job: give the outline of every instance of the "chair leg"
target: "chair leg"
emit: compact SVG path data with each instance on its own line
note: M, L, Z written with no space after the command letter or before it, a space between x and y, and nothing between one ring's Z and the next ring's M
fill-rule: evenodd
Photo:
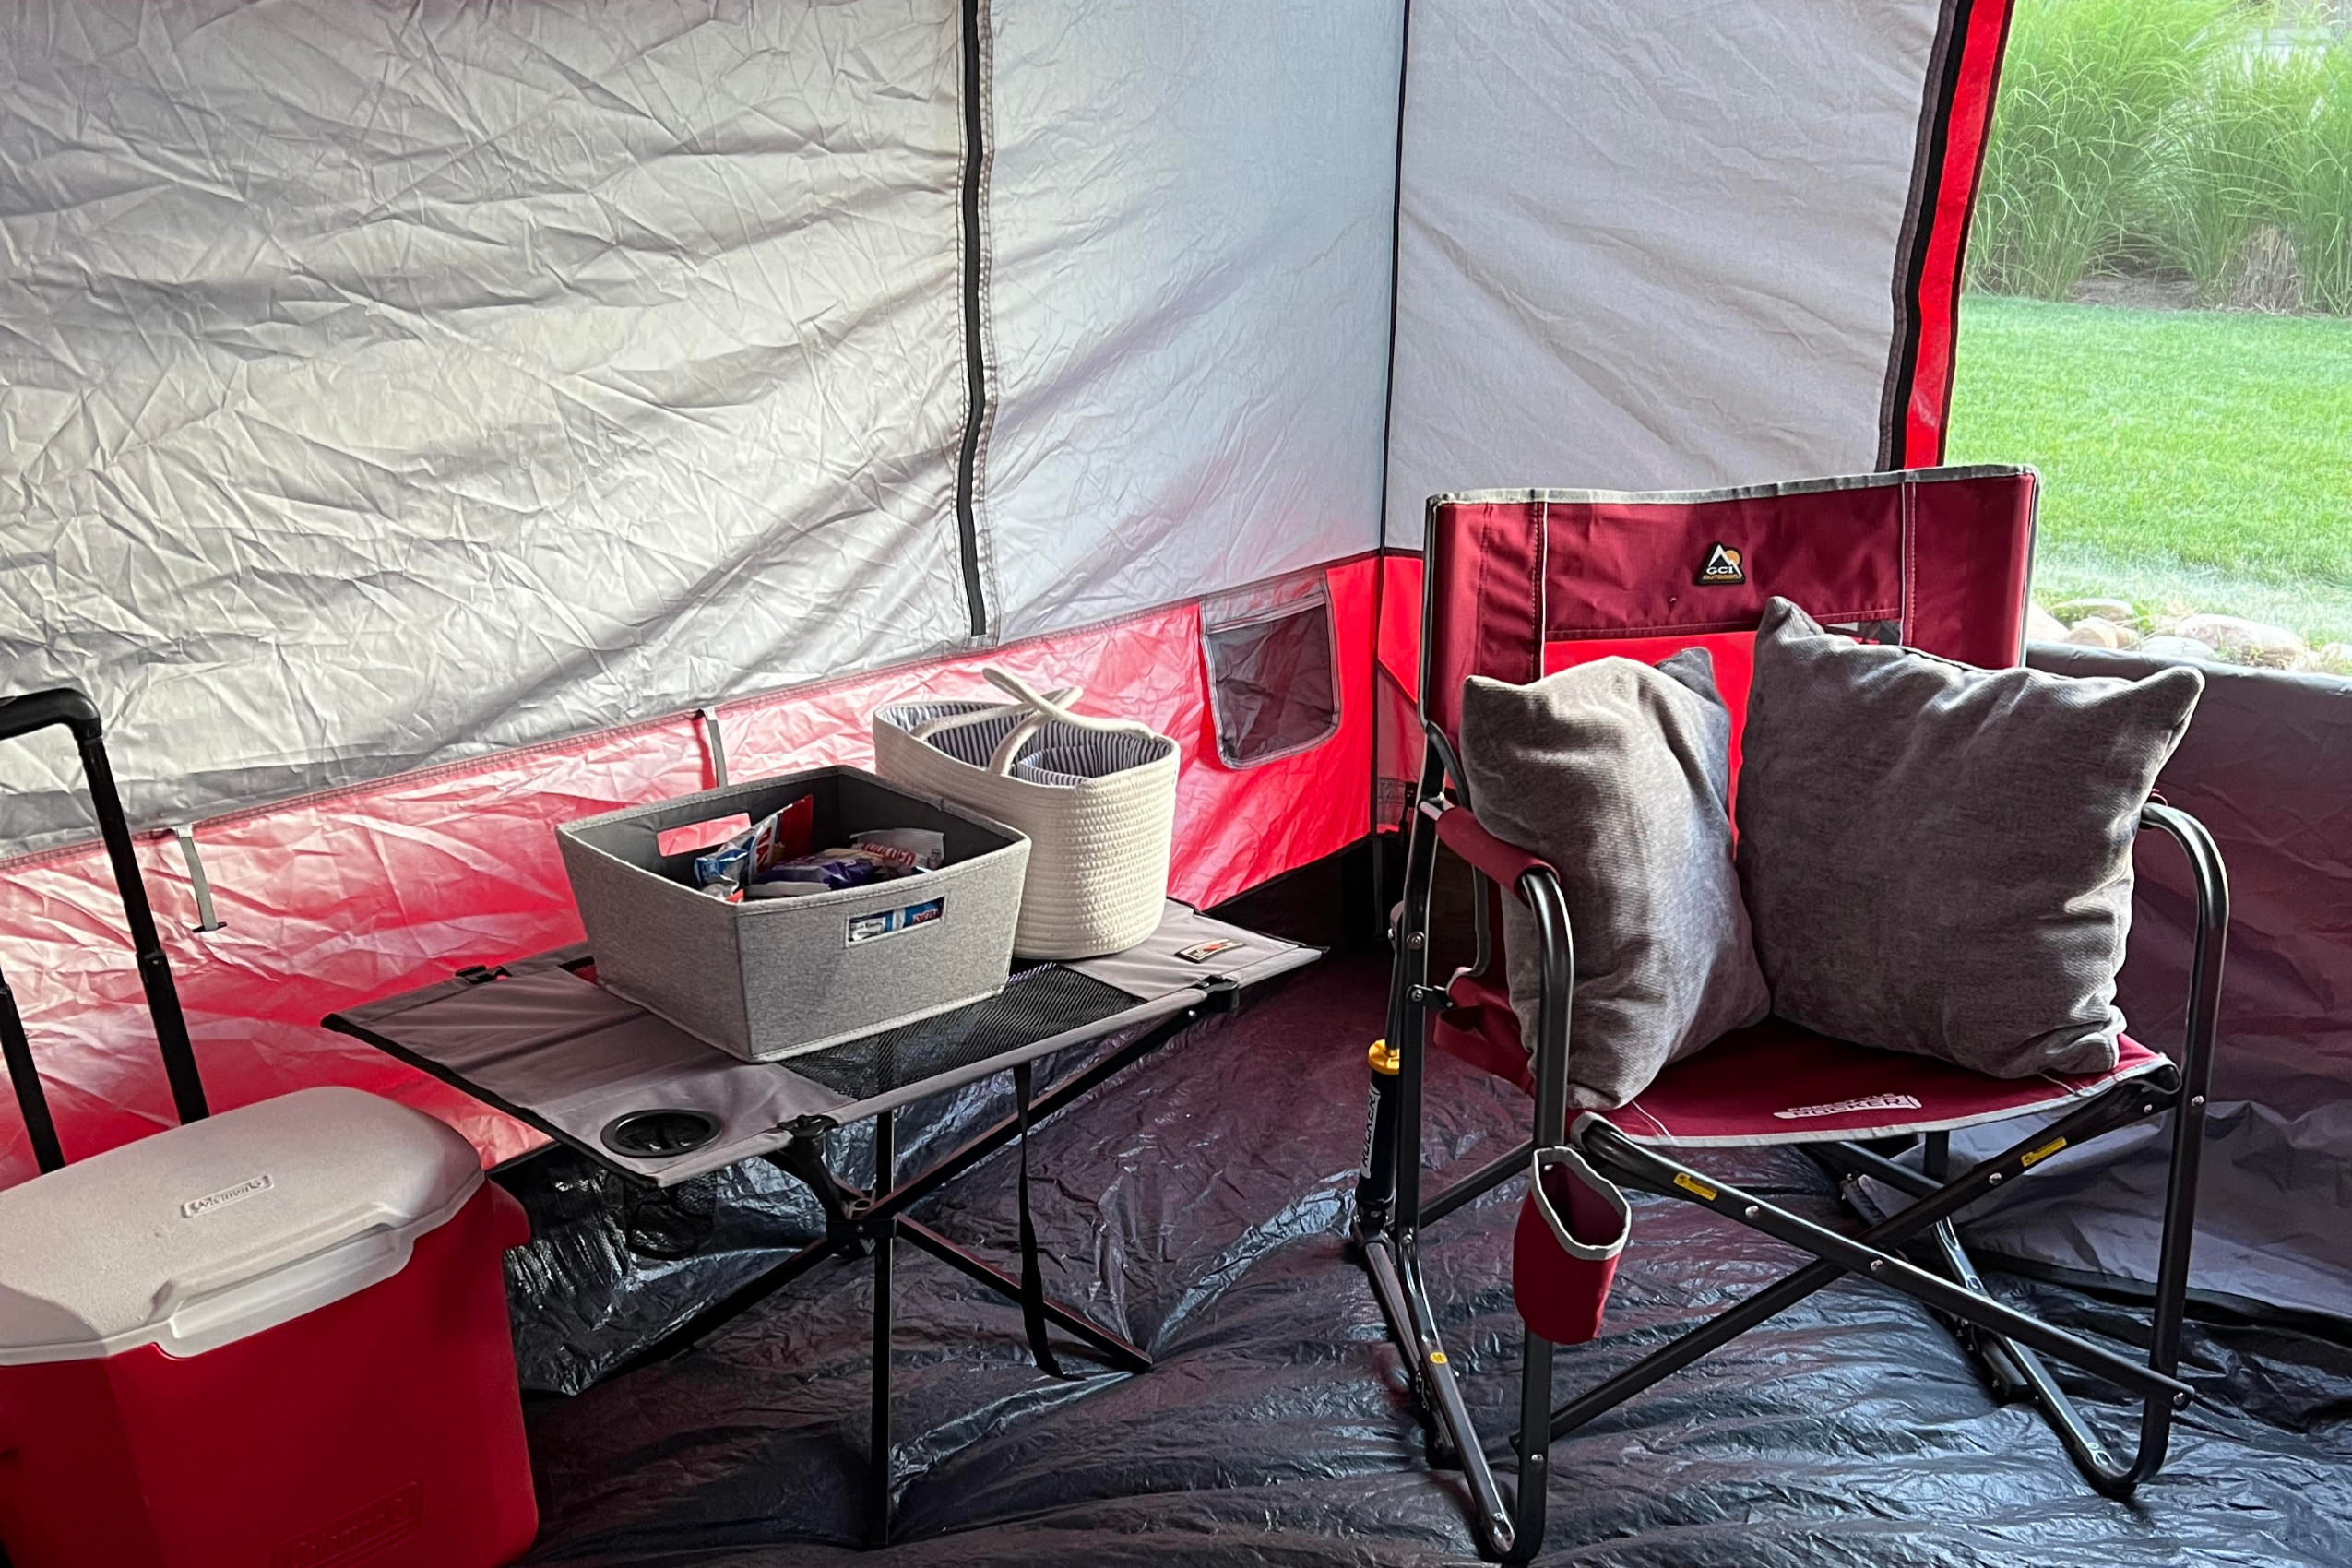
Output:
M2120 1086L1853 1238L1824 1230L1716 1182L1684 1170L1622 1137L1604 1123L1587 1123L1580 1142L1588 1159L1626 1184L1707 1206L1740 1223L1814 1253L1818 1260L1684 1334L1601 1384L1553 1410L1547 1431L1556 1440L1851 1272L1894 1285L1930 1305L2012 1337L2027 1338L2151 1398L2181 1401L2188 1392L2165 1372L2142 1366L1969 1293L1878 1250L1900 1246L2024 1173L2026 1158L2055 1135L2078 1144L2148 1113L2150 1107L2139 1085ZM1846 1159L1886 1167L1915 1185L1932 1187L1919 1174L1849 1148Z
M1507 1562L1524 1562L1541 1547L1545 1512L1548 1444L1520 1455L1516 1487L1506 1503L1444 1348L1418 1262L1419 1229L1526 1169L1536 1145L1558 1138L1564 1124L1566 1015L1574 968L1564 910L1554 881L1521 892L1538 910L1546 988L1540 1037L1557 1048L1539 1052L1534 1136L1422 1204L1421 1134L1428 1030L1428 909L1436 840L1428 814L1416 810L1412 822L1403 897L1396 913L1388 1026L1395 1072L1385 1079L1375 1063L1364 1168L1357 1187L1356 1241L1384 1317L1407 1365L1411 1397L1431 1430L1432 1463L1458 1465L1471 1496L1475 1529L1483 1552ZM1526 1336L1522 1379L1522 1419L1531 1412L1539 1431L1550 1399L1551 1345L1532 1334ZM1446 773L1433 745L1425 762L1420 799L1434 799Z
M1384 1233L1360 1239L1367 1270L1392 1335L1408 1363L1408 1375L1418 1402L1432 1423L1443 1451L1432 1455L1458 1462L1472 1495L1479 1535L1487 1553L1508 1562L1518 1539L1512 1507L1506 1506L1440 1336L1423 1288L1410 1236L1393 1237ZM1525 1475L1519 1506L1526 1507ZM1541 1509L1539 1489L1536 1507Z
M2015 1347L1999 1336L1987 1334L1956 1320L1943 1319L1963 1351L1979 1367L1999 1404L2033 1397L2034 1390L2020 1364ZM1935 1226L1926 1247L1918 1250L1930 1260L1926 1265L1940 1268L1966 1288L1990 1294L1958 1245L1956 1232L1949 1220Z
M2041 1356L2001 1335L1954 1323L1955 1335L2007 1397L2021 1395L2032 1400L2093 1488L2108 1496L2128 1497L2137 1484L2127 1467L2116 1467L2108 1443L2057 1383ZM1991 1294L1948 1221L1937 1226L1931 1237L1945 1270L1965 1288L1979 1294ZM2172 1407L2168 1400L2144 1400L2144 1406L2157 1406L2168 1432Z
M1536 1435L1533 1441L1520 1444L1516 1484L1513 1493L1511 1522L1515 1538L1500 1554L1505 1563L1525 1563L1540 1549L1546 1533L1549 1448L1548 1420L1550 1405L1554 1346L1530 1330L1524 1335L1519 1431Z
M2031 1397L2090 1485L2104 1495L2126 1499L2164 1463L2179 1399L2144 1396L2137 1443L2128 1462L2118 1463L2111 1447L2060 1385L2040 1355L2000 1332L1950 1318L1961 1344L1981 1366L2002 1397ZM2169 1096L2175 1122L2147 1366L2169 1377L2177 1371L2196 1204L2196 1182L2206 1112L2202 1052L2191 1051L2191 1072L2177 1078ZM1862 1149L1823 1149L1833 1166L1874 1176L1920 1200L1942 1191L1947 1172L1948 1139L1932 1135L1924 1151L1923 1174L1874 1158ZM1947 1218L1929 1233L1934 1260L1944 1274L1971 1293L1989 1298L1990 1293Z
M2150 1329L2149 1366L2169 1376L2176 1374L2185 1318L2186 1293L2194 1231L2198 1179L2204 1133L2210 1056L2193 1046L2198 1020L2192 1016L2189 1068L2175 1111L2171 1158ZM2123 1499L2160 1469L2167 1456L2178 1403L2151 1397L2143 1401L2138 1442L2128 1464L2117 1465L2040 1361L2022 1347L2011 1348L2037 1403L2092 1485L2104 1495Z
M2209 834L2194 818L2168 805L2152 802L2143 812L2143 825L2172 837L2187 861L2194 895L2195 919L2192 956L2192 976L2180 1063L2181 1081L2176 1111L2151 1329L2150 1365L2170 1375L2177 1370L2185 1311L2208 1099L2229 919L2229 897L2226 872ZM2120 1489L2133 1486L2160 1468L2168 1450L2173 1412L2152 1405L2144 1407L2141 1437L2132 1465L2115 1480Z

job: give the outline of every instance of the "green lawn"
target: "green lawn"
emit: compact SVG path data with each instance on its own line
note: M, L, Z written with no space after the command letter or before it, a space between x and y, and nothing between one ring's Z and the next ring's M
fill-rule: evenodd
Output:
M2044 478L2036 598L2046 604L2092 593L2124 598L2148 615L2214 610L2291 626L2314 643L2352 640L2352 319L2130 309L1974 295L1964 301L1949 461L2032 463Z

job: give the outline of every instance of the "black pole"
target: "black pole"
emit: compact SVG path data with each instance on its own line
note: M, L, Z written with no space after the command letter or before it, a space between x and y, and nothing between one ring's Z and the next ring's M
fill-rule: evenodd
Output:
M869 1526L871 1546L886 1548L891 1538L895 1482L891 1412L892 1302L892 1265L897 1221L885 1216L880 1222L874 1244L873 1313L872 1343L869 1479ZM896 1166L894 1114L886 1109L876 1117L874 1134L875 1193L887 1192L895 1181Z
M84 693L69 688L58 688L0 700L0 739L11 739L53 726L65 726L73 735L83 765L92 808L121 897L144 992L179 1119L184 1123L205 1118L208 1108L185 1021L137 862L135 846L102 742L102 724L97 707ZM39 1169L44 1172L63 1167L64 1155L13 990L0 978L0 1049Z
M95 814L120 893L142 983L179 1120L184 1123L206 1118L208 1109L181 1004L137 862L134 844L102 743L99 721L93 709L86 728L78 722L74 726Z
M65 1163L62 1147L31 1052L29 1039L12 990L0 975L0 1048L39 1172L45 1173L61 1168Z

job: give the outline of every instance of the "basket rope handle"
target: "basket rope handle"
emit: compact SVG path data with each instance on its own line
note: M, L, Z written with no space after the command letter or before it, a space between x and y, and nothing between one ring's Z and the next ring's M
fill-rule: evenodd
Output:
M1133 734L1153 739L1158 732L1140 720L1099 718L1076 713L1067 706L1084 695L1082 686L1063 686L1041 694L1018 676L994 666L981 671L985 679L1017 700L1010 703L944 716L912 728L912 737L926 742L944 731L1015 716L1023 716L994 750L985 767L997 775L1008 776L1021 748L1048 722L1057 722L1077 730L1108 734Z
M1025 704L1003 704L944 716L932 719L911 729L909 732L916 739L927 741L943 732L974 724L990 721L1029 711ZM1083 693L1080 687L1063 687L1048 694L1048 700L1058 704L1075 700Z
M1008 776L1022 746L1048 722L1058 722L1078 730L1109 734L1134 734L1149 738L1156 734L1149 725L1134 719L1105 719L1077 714L1065 706L1083 695L1082 688L1065 687L1050 694L1040 694L1019 677L999 667L984 667L983 678L1017 699L1018 705L1028 711L1029 717L1012 730L998 745L988 765L990 772Z

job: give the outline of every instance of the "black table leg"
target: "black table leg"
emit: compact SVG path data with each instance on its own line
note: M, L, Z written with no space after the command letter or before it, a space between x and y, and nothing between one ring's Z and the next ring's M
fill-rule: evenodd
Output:
M1022 1300L1020 1280L989 1264L920 1221L901 1218L897 1223L909 1244L955 1268L1016 1305ZM1145 1351L1123 1338L1099 1327L1085 1317L1048 1298L1042 1305L1047 1322L1086 1344L1112 1366L1126 1372L1150 1371L1152 1360Z
M892 1263L898 1220L885 1217L874 1238L874 1291L871 1382L869 1540L873 1547L887 1546L892 1533L894 1473L891 1409L892 1314ZM895 1140L893 1113L885 1110L876 1117L874 1134L875 1186L886 1191L895 1176Z

